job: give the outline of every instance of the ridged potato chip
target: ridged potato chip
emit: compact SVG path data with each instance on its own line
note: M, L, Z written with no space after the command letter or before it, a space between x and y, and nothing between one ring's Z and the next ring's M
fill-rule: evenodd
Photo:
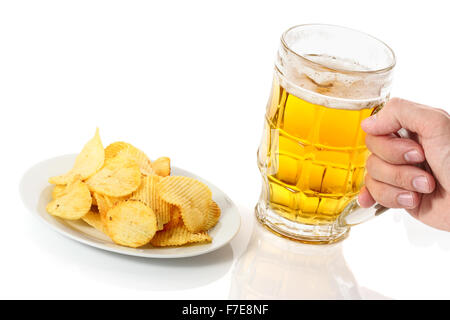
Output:
M100 137L99 133L99 129L97 127L95 135L91 140L87 142L80 153L76 158L75 163L73 167L70 171L65 174L59 176L51 177L48 182L52 184L63 185L67 185L73 180L74 176L79 175L81 176L81 180L85 180L93 175L103 166L105 158L105 153Z
M103 221L100 216L100 213L91 209L88 213L81 218L84 221L91 226L105 234L107 234L107 230L105 225Z
M214 227L218 222L221 214L221 210L217 204L217 203L212 200L211 201L209 206L208 215L208 220L206 228L208 230Z
M181 216L181 212L179 208L179 207L172 205L171 214L170 219L168 223L164 225L164 229L169 229L184 224Z
M204 184L192 178L181 176L170 176L162 178L158 186L160 195L162 199L169 203L177 206L180 210L182 219L186 227L190 232L195 233L207 230L209 212L209 206L212 198L212 194L209 188Z
M139 167L135 161L126 155L120 154L111 159L107 159L103 168L86 181L91 191L101 194L114 197L119 197L128 195L137 190L141 182L141 175Z
M128 200L119 203L107 212L105 221L107 232L113 241L118 244L134 248L142 246L150 242L157 230L156 216L151 208L139 201L133 200Z
M162 178L156 175L152 175L150 176L142 176L141 184L137 190L131 195L130 199L137 200L142 202L152 208L156 215L157 219L157 229L162 230L164 225L170 221L171 215L171 211L173 206L162 199L159 194L156 186Z
M151 162L144 152L130 144L125 142L116 142L109 145L105 150L105 158L110 159L115 157L120 154L128 156L134 160L138 165L142 174L147 175L155 174L154 173Z
M71 220L76 220L81 218L88 213L91 207L92 201L91 194L87 185L80 180L75 180L68 185L61 193L57 198L48 203L46 209L48 213L55 216L66 219Z
M98 128L94 137L86 143L78 156L71 170L65 174L50 178L49 182L55 185L52 191L52 200L47 205L47 211L55 216L71 220L81 219L89 225L107 235L117 244L134 248L143 246L149 243L156 247L179 246L191 243L205 243L213 241L206 231L216 226L221 214L220 208L212 199L212 193L206 185L192 178L171 176L170 158L162 157L151 162L144 152L126 142L113 142L104 150Z
M152 168L155 174L163 177L168 176L169 176L171 172L170 163L170 158L166 157L161 157L152 162Z
M194 233L190 232L184 225L181 225L166 229L157 232L150 242L152 246L158 247L173 246L179 246L190 243L211 242L212 240L210 236L206 232Z

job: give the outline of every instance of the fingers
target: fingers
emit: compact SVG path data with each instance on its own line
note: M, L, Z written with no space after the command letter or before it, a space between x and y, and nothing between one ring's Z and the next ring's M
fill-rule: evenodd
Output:
M367 176L366 174L365 184L358 197L358 201L361 207L370 207L376 202L384 206L392 208L397 208L414 209L419 205L422 193L429 193L433 192L436 186L436 182L431 174L417 167L410 165L393 165L372 154L368 159L366 164Z
M373 179L370 175L366 175L365 184L371 195L378 203L386 207L391 208L397 208L414 209L420 204L421 196L419 193L405 190Z
M373 179L379 182L400 188L404 190L415 191L421 193L430 193L434 191L435 187L435 180L431 174L415 166L407 165L394 165L387 162L374 155L370 155L366 163L367 174ZM368 187L373 197L374 195L368 185Z
M361 190L358 196L358 203L361 207L366 208L370 207L375 204L376 201L373 198L365 186L361 189Z
M422 147L416 142L410 139L400 138L393 135L384 135L380 136L370 135L366 135L366 145L371 152L385 161L394 164L411 164L425 162L425 156Z
M433 108L409 101L397 98L393 98L387 102L385 106L376 114L362 121L361 126L366 133L374 135L384 135L394 133L403 128L416 133L420 135L429 137L433 136L435 132L441 130L448 121L448 117L441 111Z

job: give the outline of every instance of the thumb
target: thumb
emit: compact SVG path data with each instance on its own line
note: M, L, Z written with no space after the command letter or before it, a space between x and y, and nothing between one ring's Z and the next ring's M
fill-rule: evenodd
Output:
M402 128L406 129L419 135L423 135L432 128L426 128L424 125L426 121L424 120L432 120L428 118L433 114L428 111L432 108L399 98L391 98L379 112L366 119L361 122L361 127L366 133L374 135L385 135L396 132Z

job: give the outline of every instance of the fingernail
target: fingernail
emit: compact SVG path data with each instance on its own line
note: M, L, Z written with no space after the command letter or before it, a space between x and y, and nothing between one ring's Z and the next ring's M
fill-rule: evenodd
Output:
M415 177L412 182L412 184L417 191L422 193L429 192L430 188L430 186L428 182L428 179L424 176L418 176L420 177Z
M404 154L404 159L409 162L421 162L423 161L422 156L417 150L412 150Z
M397 196L397 201L400 206L407 208L412 208L414 205L413 197L411 193L402 193Z

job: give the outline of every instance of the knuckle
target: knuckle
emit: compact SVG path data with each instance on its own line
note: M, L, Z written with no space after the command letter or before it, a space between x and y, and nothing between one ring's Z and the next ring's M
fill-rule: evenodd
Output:
M396 193L394 192L381 192L379 193L377 202L386 207L394 207L396 206L396 202L395 197L396 199Z
M367 134L365 138L365 143L367 148L373 153L377 153L383 150L384 143L385 137L370 135L371 134Z
M449 113L445 110L441 108L437 108L435 109L448 117L450 117Z
M376 201L378 203L382 205L387 207L391 207L392 206L392 202L390 198L389 200L390 195L387 194L382 192L376 192L376 190L374 195L373 193L373 197ZM371 192L373 192L372 190Z
M398 170L394 170L393 175L393 183L397 186L406 186L410 184L406 183L406 178L402 170L396 169Z
M372 173L374 165L375 157L374 155L370 155L367 159L366 164L366 171L370 173L371 171Z
M442 136L440 135L450 134L450 117L443 113L438 110L432 110L429 114L428 120L423 122L421 129L425 136L430 137Z
M390 105L397 105L405 102L405 100L401 98L397 97L393 97L388 101L387 106Z
M383 196L378 199L377 200L378 203L386 207L393 207L392 203L386 199L385 198L387 197Z
M450 117L447 115L441 112L436 112L435 117L435 124L438 128L443 130L444 129L448 130L450 125Z
M380 189L378 183L377 183L372 179L370 175L366 175L365 180L365 185L369 192L372 196L374 200L380 203L384 202L384 197L383 193Z

